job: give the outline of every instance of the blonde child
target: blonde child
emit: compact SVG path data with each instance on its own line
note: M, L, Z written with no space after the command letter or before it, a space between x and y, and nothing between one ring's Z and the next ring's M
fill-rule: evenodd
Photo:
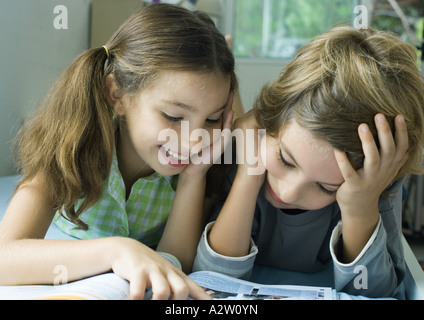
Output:
M189 130L202 129L211 134L214 129L230 128L232 115L231 104L236 82L233 56L224 38L207 15L168 5L151 5L134 14L124 23L104 46L88 50L80 55L60 77L42 104L20 133L18 143L20 164L23 176L0 226L0 285L8 285L53 283L55 266L61 265L67 267L68 281L111 271L130 281L131 298L144 298L145 288L152 288L154 299L208 298L206 294L181 271L173 266L153 249L175 255L180 261L185 272L190 272L202 226L202 216L197 214L203 205L208 163L192 164L189 159L198 155L190 152L196 142L182 136L175 142L160 140L162 130L172 130L179 134L183 122L189 125ZM43 240L46 232L54 217L57 225L70 235L81 240ZM201 151L215 157L222 152L222 148L211 145Z
M405 265L401 241L402 180L406 174L420 172L424 135L424 87L422 76L417 67L415 49L388 33L339 27L322 34L299 50L295 58L282 72L277 80L263 88L252 111L236 122L236 126L245 130L266 129L267 135L260 140L261 162L265 173L261 175L249 175L249 164L240 164L229 176L229 194L223 206L218 208L216 221L208 224L199 244L194 269L211 269L241 277L250 277L254 263L280 269L310 273L319 272L333 265L335 290L370 297L405 297L404 285Z

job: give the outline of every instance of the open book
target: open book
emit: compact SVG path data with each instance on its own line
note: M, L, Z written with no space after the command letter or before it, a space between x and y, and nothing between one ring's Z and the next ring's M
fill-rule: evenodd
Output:
M208 271L199 271L189 275L197 284L204 288L211 296L214 300L331 300L336 299L335 291L327 287L315 287L283 285L264 285L242 280L217 273ZM129 298L129 283L113 273L108 273L92 277L66 284L56 285L36 285L14 286L0 286L0 300L20 300L31 299L54 300L124 300Z
M215 300L331 300L335 299L334 292L336 292L329 287L297 286L291 285L265 285L239 279L215 272L207 271L198 271L188 276L207 291L206 292Z

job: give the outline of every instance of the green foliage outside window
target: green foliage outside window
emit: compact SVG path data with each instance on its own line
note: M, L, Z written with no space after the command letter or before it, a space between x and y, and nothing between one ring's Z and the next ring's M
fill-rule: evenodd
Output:
M308 42L317 35L336 25L351 25L355 17L354 7L362 2L357 0L235 0L234 52L237 57L290 59L300 47ZM371 27L380 30L391 31L399 36L402 40L407 41L417 46L421 45L423 23L421 18L424 13L424 0L396 0L405 17L410 30L406 30L404 24L391 5L388 0L369 0L371 5L368 13Z

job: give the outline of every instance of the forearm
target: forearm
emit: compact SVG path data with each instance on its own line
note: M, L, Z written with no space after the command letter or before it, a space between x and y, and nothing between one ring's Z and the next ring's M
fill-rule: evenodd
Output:
M210 246L214 251L226 256L239 257L248 254L250 247L251 232L256 204L257 197L263 180L258 177L252 176L250 177L237 174L227 199L209 235L208 240Z
M177 190L169 217L163 234L159 244L156 250L170 253L177 257L181 263L184 271L187 273L191 271L192 266L203 227L204 221L204 201L206 182L206 177L201 175L188 177L180 174Z
M358 128L358 132L364 154L364 160L362 168L355 170L350 162L346 153L336 149L333 152L345 182L338 188L336 197L341 211L343 227L343 259L347 262L353 261L371 236L379 220L379 201L385 189L390 187L408 158L408 135L405 120L402 116L398 115L395 120L395 131L394 135L387 120L383 114L377 114L374 120L378 133L378 146L368 124L361 124Z
M368 209L366 214L359 216L342 211L342 223L343 245L343 255L342 257L343 263L349 263L355 260L369 240L377 225L379 220L379 215L378 204L376 206Z
M359 255L355 260L349 263L344 263L341 256L338 251L341 239L342 229L341 222L333 231L331 242L331 252L333 259L335 289L339 292L344 292L348 294L365 296L370 297L396 297L400 299L405 299L402 280L405 274L405 267L401 239L401 233L397 232L393 233L398 227L397 225L398 221L392 209L381 214L381 217L373 234Z
M71 281L106 272L111 270L111 255L113 251L114 243L114 238L103 238L92 240L33 240L29 239L21 240L2 240L0 243L0 285L7 285L40 284L51 284L55 283L55 279L61 279L61 281Z

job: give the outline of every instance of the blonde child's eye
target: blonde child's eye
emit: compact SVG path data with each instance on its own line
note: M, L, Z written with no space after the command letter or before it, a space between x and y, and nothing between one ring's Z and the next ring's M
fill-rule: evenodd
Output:
M277 152L277 156L280 162L284 167L292 168L296 167L295 166L287 162L283 156L280 149L280 151ZM317 185L320 191L329 196L333 196L335 195L337 191L332 191L327 189L320 184L318 182Z
M325 188L320 184L318 184L318 186L320 190L321 191L327 195L330 196L332 196L336 194L336 191L331 191Z
M281 152L281 150L277 152L277 157L282 165L289 168L294 168L295 166L287 162L283 156Z
M166 120L167 119L168 121L175 122L179 122L183 120L183 118L181 117L174 117L169 115L165 113L162 113L162 114Z
M216 124L220 122L221 120L221 118L217 118L219 119L206 119L206 123L209 124Z

